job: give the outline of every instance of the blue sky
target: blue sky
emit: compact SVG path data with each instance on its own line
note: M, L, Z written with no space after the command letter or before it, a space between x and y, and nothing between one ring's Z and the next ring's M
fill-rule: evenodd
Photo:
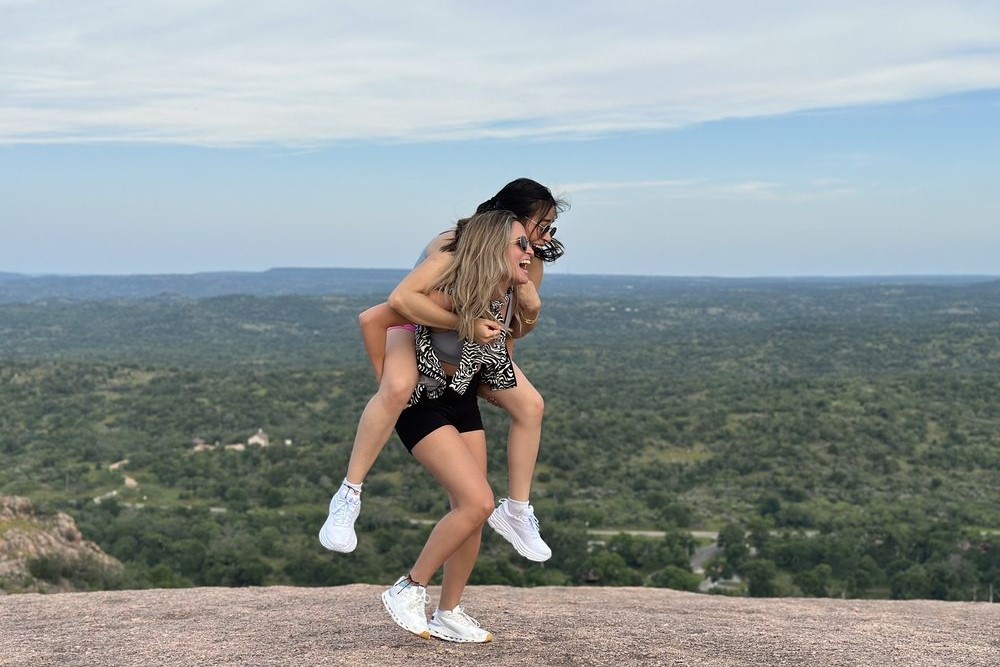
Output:
M553 269L558 272L721 276L1000 273L1000 5L986 2L694 2L412 3L346 3L297 0L250 4L227 0L147 0L141 3L0 0L0 270L30 273L153 273L264 269L275 266L406 267L426 241L516 176L529 176L549 185L573 204L557 225L569 252Z

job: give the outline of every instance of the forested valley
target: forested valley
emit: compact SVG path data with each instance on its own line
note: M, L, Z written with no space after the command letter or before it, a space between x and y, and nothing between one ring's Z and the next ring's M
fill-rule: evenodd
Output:
M927 279L731 280L553 276L543 289L544 308L536 331L517 344L516 359L546 399L545 426L532 501L555 556L543 565L525 561L488 529L472 583L517 585L651 585L735 595L978 599L1000 592L1000 281ZM384 284L368 280L321 294L191 295L68 297L46 293L0 304L0 495L18 495L75 517L83 534L127 566L115 577L47 561L34 569L42 576L69 577L90 588L292 584L310 586L390 582L411 563L448 500L393 436L366 483L357 552L331 555L315 539L330 497L344 474L358 416L375 387L356 327L356 314L385 297ZM483 402L494 492L505 496L507 417ZM266 446L249 442L261 430L269 436Z

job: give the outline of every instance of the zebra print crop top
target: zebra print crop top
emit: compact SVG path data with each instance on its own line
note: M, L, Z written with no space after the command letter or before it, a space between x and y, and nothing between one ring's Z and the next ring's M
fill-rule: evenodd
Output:
M514 309L513 289L508 289L503 299L491 302L491 312L498 322L503 322L508 328L491 345L482 345L459 339L456 331L440 332L444 334L453 334L452 338L433 333L425 326L416 326L416 346L417 362L421 377L411 396L410 405L417 403L422 397L437 398L449 387L460 394L464 394L476 373L481 372L482 382L492 389L497 390L509 389L517 385L512 363L506 344L510 323ZM451 377L447 376L442 366L442 361L458 367ZM500 315L505 302L508 306L505 318ZM455 344L459 345L460 354L455 355Z

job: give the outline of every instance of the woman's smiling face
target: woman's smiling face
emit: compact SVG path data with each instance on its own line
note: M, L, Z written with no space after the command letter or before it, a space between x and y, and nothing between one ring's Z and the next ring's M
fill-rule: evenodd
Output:
M515 221L512 226L507 251L507 260L513 285L525 284L529 280L528 268L534 255L531 242L523 225L519 222Z
M540 247L550 242L555 233L556 228L553 226L556 218L557 212L555 206L539 209L525 224L528 238L532 245Z

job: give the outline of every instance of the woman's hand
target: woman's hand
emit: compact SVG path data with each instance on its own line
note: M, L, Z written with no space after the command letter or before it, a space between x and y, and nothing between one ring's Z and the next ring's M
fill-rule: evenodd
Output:
M503 325L494 320L480 318L475 320L474 329L474 343L481 345L488 345L495 342L504 329Z
M541 308L541 300L536 287L533 282L529 282L515 286L516 301L522 313L527 313L529 316L538 314Z

